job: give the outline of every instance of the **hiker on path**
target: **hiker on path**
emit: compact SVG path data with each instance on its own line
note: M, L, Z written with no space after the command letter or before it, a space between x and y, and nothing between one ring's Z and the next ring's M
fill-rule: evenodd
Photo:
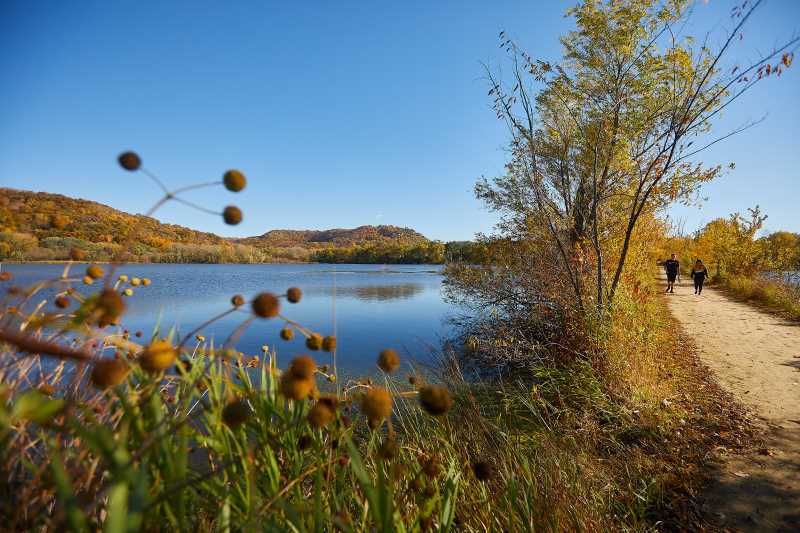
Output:
M703 284L708 275L707 269L701 260L697 259L693 267L691 272L691 276L694 282L695 294L701 294L702 292Z
M678 279L680 272L680 266L679 262L676 258L676 254L672 253L671 258L664 262L664 267L667 278L667 288L665 292L674 293L674 284L677 277Z

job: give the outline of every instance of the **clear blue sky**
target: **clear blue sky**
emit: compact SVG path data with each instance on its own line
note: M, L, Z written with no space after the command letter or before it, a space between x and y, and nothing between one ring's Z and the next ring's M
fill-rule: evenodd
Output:
M227 235L257 235L274 228L329 228L382 223L413 227L430 237L446 240L471 238L476 231L489 231L494 220L472 196L472 186L478 176L502 173L506 132L491 110L480 62L501 65L504 56L497 47L499 30L506 30L537 57L559 59L558 37L573 25L562 13L575 1L489 2L246 2L64 1L36 2L5 0L0 5L0 184L11 187L61 193L94 200L131 212L143 212L158 198L158 191L142 176L119 170L114 157L128 147L139 151L148 167L174 186L218 178L226 168L238 167L248 175L250 186L237 196L221 189L194 192L189 198L214 209L234 202L244 210L245 222L228 228L220 220L173 203L156 215L162 220ZM797 64L779 80L759 87L726 117L724 126L770 113L765 123L707 154L710 161L736 161L737 169L703 191L709 198L702 209L677 209L672 212L692 229L712 218L759 203L770 216L768 228L799 230L800 75ZM765 49L800 25L800 1L770 0L752 26L745 43ZM698 30L728 23L729 0L698 4Z

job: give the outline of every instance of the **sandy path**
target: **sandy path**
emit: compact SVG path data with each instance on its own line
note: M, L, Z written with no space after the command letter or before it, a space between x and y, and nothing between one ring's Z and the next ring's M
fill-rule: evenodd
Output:
M800 531L800 326L725 297L721 292L706 288L701 296L694 296L692 287L685 282L676 288L675 293L666 295L671 309L679 321L698 346L701 359L713 370L720 384L735 395L738 400L749 408L762 435L763 443L755 443L752 453L744 455L724 455L717 481L707 495L706 507L724 527L744 531Z

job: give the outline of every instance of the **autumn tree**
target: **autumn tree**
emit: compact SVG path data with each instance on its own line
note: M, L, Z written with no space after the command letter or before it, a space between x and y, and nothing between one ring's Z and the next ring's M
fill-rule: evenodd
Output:
M792 54L786 51L798 40L794 39L743 66L723 65L761 2L744 3L733 11L733 28L718 48L712 48L708 38L699 43L680 31L692 10L691 0L586 0L570 11L578 28L562 38L564 60L555 63L533 58L504 33L500 34L502 47L509 55L512 75L509 83L487 68L490 91L498 117L506 123L512 137L506 175L476 184L476 195L504 217L498 228L501 234L512 239L533 239L547 244L539 253L547 254L573 294L575 307L601 313L611 305L623 275L640 220L677 201L689 202L700 185L718 176L722 169L698 163L696 156L706 148L753 125L753 121L714 137L711 133L716 117L755 84L766 78L777 76L792 63Z

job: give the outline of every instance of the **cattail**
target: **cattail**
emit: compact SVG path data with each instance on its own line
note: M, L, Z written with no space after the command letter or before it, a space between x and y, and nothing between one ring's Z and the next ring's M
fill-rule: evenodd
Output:
M444 414L452 407L452 399L447 389L443 387L435 385L428 385L421 388L419 392L420 403L425 411L432 415L437 416Z
M124 381L128 372L128 366L124 361L116 359L100 359L95 362L90 377L91 381L96 388L104 390L118 385Z
M139 357L140 364L145 371L152 373L157 373L165 370L173 365L177 357L177 351L168 340L157 340L148 345Z
M328 425L335 419L335 414L333 409L326 403L318 401L310 410L308 414L308 423L315 429L319 429Z
M251 304L254 314L262 318L272 318L278 315L280 310L280 304L278 298L273 294L264 292L257 295Z
M71 302L71 301L67 296L63 295L59 296L55 299L55 305L59 308L64 309L70 306Z
M473 463L472 468L474 474L477 479L481 481L487 481L493 477L493 468L491 464L486 461L481 460Z
M247 421L251 414L250 408L246 401L242 399L238 399L229 403L223 408L222 415L222 420L224 424L233 429L237 428L242 424Z
M317 333L312 333L306 340L306 345L308 349L316 351L320 350L322 348L323 340L322 336Z
M283 340L287 341L291 341L294 337L295 335L294 330L289 327L285 327L280 330L280 336Z
M234 206L227 206L223 212L223 218L226 224L233 225L239 224L242 220L243 216L241 211L238 207Z
M291 303L297 303L301 300L302 296L302 292L300 288L296 287L292 287L287 290L287 300Z
M327 352L333 352L336 348L336 337L332 336L326 336L322 341L322 349Z
M235 295L231 298L231 304L235 307L240 307L245 304L245 300L243 296L239 294Z
M246 185L246 179L244 175L240 171L231 169L224 173L223 180L224 186L230 191L234 192L238 192L244 189Z
M386 349L380 352L378 360L378 366L387 373L393 373L400 367L400 359L397 353L392 349Z
M362 412L366 415L368 419L372 424L377 425L391 415L392 407L392 397L386 389L378 387L373 387L363 397L361 403Z
M141 166L141 159L138 154L132 151L127 151L119 155L118 161L122 168L129 171L133 171L138 170Z

